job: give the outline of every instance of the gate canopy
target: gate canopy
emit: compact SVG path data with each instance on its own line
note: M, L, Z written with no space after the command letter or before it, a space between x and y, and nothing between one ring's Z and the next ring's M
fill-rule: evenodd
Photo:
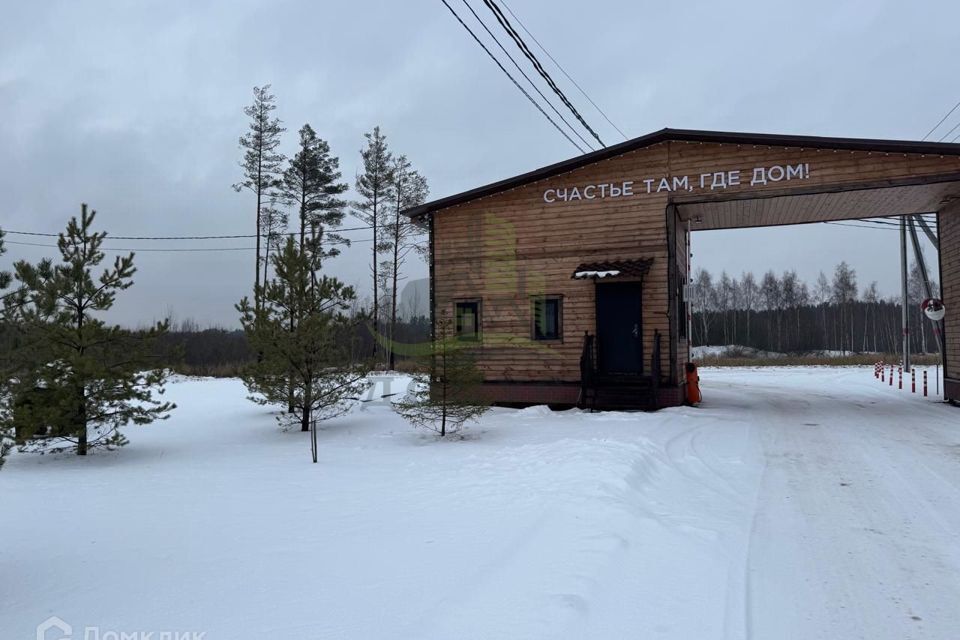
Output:
M942 181L923 182L893 186L874 186L846 187L841 191L816 191L808 193L799 188L797 192L778 195L765 194L754 196L744 195L685 203L679 197L677 201L677 210L681 220L690 222L691 230L707 230L773 226L916 214L935 213L951 202L960 199L960 180L948 179L954 176L938 176Z

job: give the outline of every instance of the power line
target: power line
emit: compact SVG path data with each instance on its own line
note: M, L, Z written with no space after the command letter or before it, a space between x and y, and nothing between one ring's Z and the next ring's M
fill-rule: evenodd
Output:
M232 235L213 235L201 236L197 235L189 236L137 236L107 235L110 240L146 240L151 241L166 240L170 241L191 240L245 239L256 238L257 234L236 234ZM32 232L3 229L6 234L46 237L59 237L59 233ZM326 227L324 232L336 233L350 231L372 230L372 226L362 226L364 227L341 228ZM299 231L285 232L277 235L294 237L299 236Z
M497 5L490 0L482 0L494 14L500 24L517 45L555 93L559 96L561 100L594 138L604 147L606 146L594 130L589 125L557 85L535 55L529 48Z
M880 230L897 231L897 229L889 228L885 226L866 225L860 224L853 224L834 221L826 221L822 224L826 224L850 227L855 228Z
M472 7L467 0L462 0L464 4L507 57L521 74L540 96L544 101L563 122L580 140L586 146L592 151L594 149L586 139L573 127L553 104L547 98L539 88L527 75L507 50L479 16Z
M960 128L960 122L959 122L952 127L949 131L938 140L938 142L942 142L959 128Z
M512 10L504 0L500 0L500 2L517 22L523 30L549 58L563 74L580 92L603 117L626 141L630 138L615 124L611 120L606 114L585 91L566 71L560 64L539 41Z
M493 54L489 50L477 36L448 3L447 0L440 0L458 21L511 81L524 95L559 132L572 144L579 150L581 154L586 153L567 133L560 128L557 124L530 95L513 77Z
M926 140L933 132L943 124L956 109L960 108L960 101L958 101L943 117L921 140Z
M256 247L233 247L189 248L137 248L101 247L101 251L136 252L207 252L230 251L252 251ZM58 245L52 244L11 241L7 241L5 244L24 246L43 247L58 248Z
M835 221L824 221L823 224L827 224L857 228L863 229L886 230L899 232L899 225L894 225L860 224L854 224ZM854 222L860 222L858 219Z
M107 252L133 252L137 253L146 252L218 252L241 251L254 251L256 247L214 247L192 248L132 248L110 247L101 247L101 250ZM53 244L10 241L5 241L4 244L38 247L59 248L58 245ZM329 241L325 244L338 244L372 242L372 239L362 239L358 240Z
M900 224L899 220L875 219L868 219L853 219L860 222L868 223L881 226L893 226L899 228ZM930 215L928 214L906 214L906 216L923 215ZM896 216L899 218L900 216Z

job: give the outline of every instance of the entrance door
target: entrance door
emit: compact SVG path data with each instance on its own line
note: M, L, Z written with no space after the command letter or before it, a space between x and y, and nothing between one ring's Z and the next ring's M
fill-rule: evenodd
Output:
M597 305L597 322L598 366L600 372L610 374L642 374L643 370L641 283L598 283L596 287Z

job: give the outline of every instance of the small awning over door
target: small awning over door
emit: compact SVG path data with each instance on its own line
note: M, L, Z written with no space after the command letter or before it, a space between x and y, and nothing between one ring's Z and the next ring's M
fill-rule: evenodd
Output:
M649 270L654 258L643 259L619 260L581 264L573 271L572 279L600 278L610 278L623 277L632 278L644 276Z

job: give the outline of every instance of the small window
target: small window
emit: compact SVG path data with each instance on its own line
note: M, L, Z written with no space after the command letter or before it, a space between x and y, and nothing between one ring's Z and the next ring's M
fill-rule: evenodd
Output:
M562 336L561 320L562 314L562 298L558 296L539 296L532 299L532 336L534 340L560 340Z
M477 299L470 301L461 301L455 303L455 322L456 334L458 338L466 340L479 340L480 330L480 303Z

